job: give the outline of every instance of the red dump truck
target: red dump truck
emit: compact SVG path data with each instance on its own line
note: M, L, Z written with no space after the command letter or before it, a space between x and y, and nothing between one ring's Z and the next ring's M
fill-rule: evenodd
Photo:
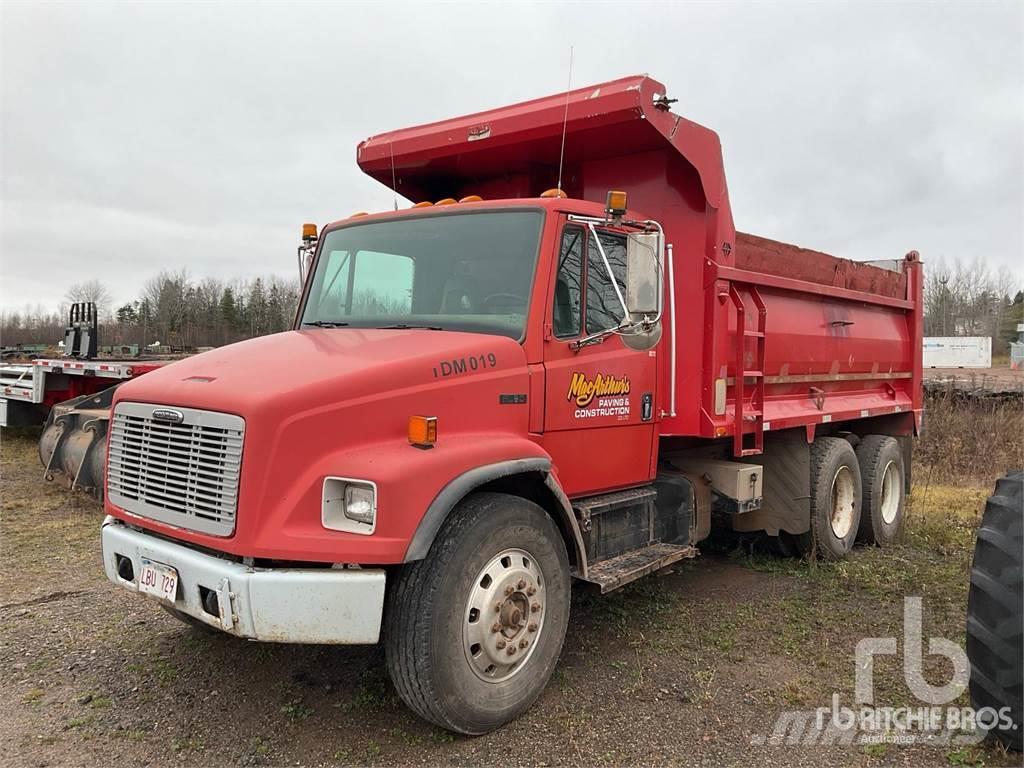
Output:
M568 625L573 582L604 592L696 554L713 525L770 536L797 552L839 559L858 541L887 545L900 531L910 472L910 441L921 423L921 265L916 254L877 264L858 263L735 231L717 134L673 113L663 84L639 75L507 107L372 137L357 147L360 169L416 204L304 229L307 278L293 330L224 347L166 366L115 390L109 424L102 556L111 582L150 596L179 618L255 641L384 645L394 687L414 711L440 726L469 735L490 731L524 711L540 695L556 664Z

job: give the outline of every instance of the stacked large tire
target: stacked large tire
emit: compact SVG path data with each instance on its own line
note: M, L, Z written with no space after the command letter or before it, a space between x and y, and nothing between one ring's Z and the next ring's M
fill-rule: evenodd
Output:
M1024 722L1022 715L1022 687L1024 680L1024 573L1021 566L1024 553L1024 472L1014 471L998 481L994 495L988 499L979 531L972 564L967 614L967 652L971 667L970 690L972 705L976 711L986 708L997 711L1008 708L1010 723L1003 720L993 731L993 735L1010 748L1021 751Z

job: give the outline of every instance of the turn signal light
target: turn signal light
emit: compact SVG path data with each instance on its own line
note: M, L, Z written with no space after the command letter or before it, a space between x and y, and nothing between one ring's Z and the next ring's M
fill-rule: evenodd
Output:
M304 223L302 226L302 240L312 240L317 238L317 225L313 223Z
M623 191L612 190L607 193L606 204L606 214L612 217L620 217L626 214L627 206L627 194Z
M553 188L544 191L540 196L542 198L567 198L567 194L559 188Z
M437 438L437 417L415 416L411 416L408 423L408 437L410 444L419 447L429 447L435 445Z

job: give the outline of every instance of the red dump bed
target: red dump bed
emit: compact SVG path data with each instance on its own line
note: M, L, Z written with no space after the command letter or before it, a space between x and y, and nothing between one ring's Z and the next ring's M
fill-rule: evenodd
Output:
M660 220L671 245L675 314L668 310L666 335L658 350L660 385L674 394L674 412L664 415L661 435L711 437L735 434L737 422L748 435L743 445L759 444L762 430L920 410L921 348L921 274L916 255L879 254L887 268L849 260L735 231L718 135L669 111L665 86L646 76L634 76L486 112L375 136L358 145L358 163L365 172L414 201L479 194L486 198L532 198L557 185L564 123L565 134L562 185L569 197L565 210L572 211L572 198L603 202L609 188L628 192L631 214Z

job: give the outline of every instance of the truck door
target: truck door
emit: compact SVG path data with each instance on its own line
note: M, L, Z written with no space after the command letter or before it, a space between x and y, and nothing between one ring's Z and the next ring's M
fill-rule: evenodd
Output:
M583 337L618 325L623 312L592 232L587 226L565 221L553 266L544 343L545 393L543 445L553 458L559 479L568 495L576 496L645 483L654 477L652 459L655 438L656 350L638 351L627 348L620 336L611 333L596 343L578 345ZM598 227L595 231L621 290L625 292L626 237L622 233Z

